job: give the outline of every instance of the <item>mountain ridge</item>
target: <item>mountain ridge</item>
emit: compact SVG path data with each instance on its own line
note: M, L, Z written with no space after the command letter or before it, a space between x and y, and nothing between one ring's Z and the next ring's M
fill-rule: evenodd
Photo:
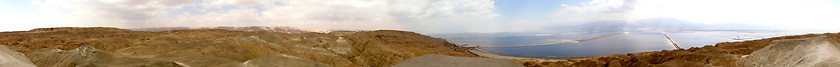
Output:
M144 28L133 28L128 30L139 31L163 31L182 30L197 30L216 29L232 30L237 31L263 31L276 32L295 33L309 32L326 33L332 32L334 30L320 29L303 29L294 27L278 26L250 26L240 27L222 26L219 26L215 27L164 27Z

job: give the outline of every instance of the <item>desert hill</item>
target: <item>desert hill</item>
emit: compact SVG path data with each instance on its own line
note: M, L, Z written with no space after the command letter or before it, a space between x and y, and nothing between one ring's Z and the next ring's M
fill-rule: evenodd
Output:
M313 32L326 33L331 32L331 30L319 29L304 29L292 27L274 26L257 26L237 27L232 27L224 26L220 26L218 27L164 27L146 28L142 28L130 29L128 30L141 31L162 31L181 30L199 30L216 29L220 29L238 31L260 31L279 32L293 33L308 32Z
M0 33L0 44L8 47L13 50L23 53L36 65L41 67L66 66L147 66L162 67L174 66L207 67L254 66L270 66L280 64L287 66L323 66L346 67L374 67L389 66L406 59L427 54L434 54L467 57L476 57L463 51L467 48L460 48L443 40L411 32L390 30L366 31L336 31L328 33L305 32L295 33L264 31L239 31L218 29L157 31L135 31L115 28L99 27L78 28L72 27L60 27L58 28L41 28L28 31L4 32ZM283 28L249 27L243 28L225 28L229 29L249 29L256 28L277 31Z

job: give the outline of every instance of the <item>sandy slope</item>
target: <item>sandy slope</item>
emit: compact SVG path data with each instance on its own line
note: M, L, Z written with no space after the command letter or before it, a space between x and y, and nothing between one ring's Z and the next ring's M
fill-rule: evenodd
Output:
M10 49L5 46L1 45L0 46L0 67L36 67L27 57L23 56L23 54L16 51Z
M823 36L817 37L796 39L776 40L772 44L768 46L743 57L742 60L745 62L746 66L775 67L819 67L840 66L840 45L837 41L827 37Z

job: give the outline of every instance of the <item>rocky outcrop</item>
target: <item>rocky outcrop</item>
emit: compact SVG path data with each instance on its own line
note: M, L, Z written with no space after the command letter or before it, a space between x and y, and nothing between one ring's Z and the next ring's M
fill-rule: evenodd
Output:
M16 51L10 49L3 45L0 45L0 67L36 67L27 57L23 56L23 54Z
M818 37L795 39L777 40L768 46L743 57L742 59L747 66L770 67L821 67L840 66L840 47L840 43L836 42L839 40L834 40L830 38L823 36Z
M100 67L138 67L142 66L149 67L180 67L181 65L171 61L166 61L149 59L145 58L136 58L124 56L116 55L109 52L101 51L90 46L85 45L75 49L71 50L63 50L52 48L47 48L41 49L37 51L26 54L31 57L34 62L40 67L62 67L81 66L85 67L89 66Z
M378 31L371 31L357 32L350 34L345 35L348 39L354 43L353 47L358 47L349 55L354 55L352 61L355 63L365 64L364 67L376 67L389 66L413 57L415 57L427 54L437 54L454 56L469 57L475 57L470 54L461 51L466 51L466 48L457 47L453 44L449 43L444 40L431 37L411 32L390 30L380 30Z

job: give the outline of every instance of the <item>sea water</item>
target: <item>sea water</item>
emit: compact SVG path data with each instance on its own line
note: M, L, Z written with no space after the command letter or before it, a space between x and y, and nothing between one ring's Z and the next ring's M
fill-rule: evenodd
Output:
M713 45L722 42L731 42L783 36L790 35L798 35L812 33L824 33L826 32L800 31L719 31L698 31L658 32L648 32L632 31L625 34L622 32L546 32L524 33L491 33L469 34L436 34L430 35L435 37L442 38L454 43L475 46L508 46L527 45L551 43L556 43L571 42L566 44L545 45L541 46L513 47L491 48L484 48L491 51L512 54L550 56L598 56L616 54L621 54L678 49L662 34L666 34L683 49L688 49L692 47L700 47L708 45ZM576 41L578 40L587 39L605 36L615 34L621 34L617 35L585 41ZM551 57L529 57L532 58L549 58ZM569 59L567 58L551 58L553 59ZM518 56L522 58L527 56Z

